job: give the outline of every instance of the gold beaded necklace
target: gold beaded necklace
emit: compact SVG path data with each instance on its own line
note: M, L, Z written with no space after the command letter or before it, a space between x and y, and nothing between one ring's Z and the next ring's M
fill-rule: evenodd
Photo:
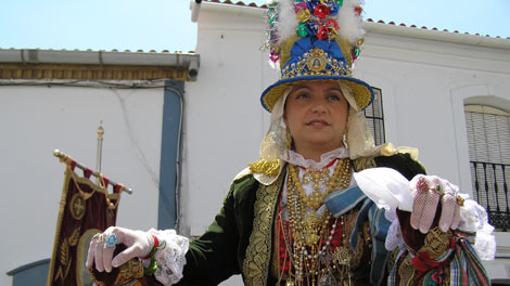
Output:
M351 164L349 158L345 158L340 160L335 169L333 175L329 179L327 185L326 192L322 192L314 187L314 191L309 195L307 195L301 183L297 174L297 167L293 165L290 165L290 177L294 185L298 190L301 201L309 208L316 210L322 205L327 195L334 191L337 186L343 189L349 185L351 177Z
M287 249L292 250L291 259L295 273L288 273L289 279L286 284L293 285L316 285L324 271L321 267L320 258L329 248L329 244L335 228L328 232L331 216L327 210L320 218L316 211L324 202L325 197L337 189L344 189L350 184L351 174L351 166L350 159L342 159L338 162L332 175L329 179L326 191L314 190L310 196L306 194L297 174L297 170L296 166L289 165L289 174L287 187L289 220L289 231L292 237L292 245ZM332 225L336 227L336 219ZM321 241L321 237L328 237ZM341 221L343 224L343 217Z

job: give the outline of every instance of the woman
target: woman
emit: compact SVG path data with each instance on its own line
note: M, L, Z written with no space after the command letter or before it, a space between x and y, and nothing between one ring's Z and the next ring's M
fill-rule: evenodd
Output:
M455 231L459 226L476 233L460 216L462 200L454 186L437 177L419 176L413 181L415 200L411 213L393 209L385 215L356 185L352 172L375 167L388 167L396 170L409 180L419 174L424 174L424 169L410 154L400 153L388 145L376 147L366 125L362 111L372 100L372 90L369 85L351 75L353 64L359 54L362 36L359 1L298 0L269 5L268 12L271 58L281 66L281 79L266 89L261 96L262 105L271 113L271 126L261 144L259 160L240 173L234 180L222 208L204 235L192 242L170 230L145 232L113 227L92 239L86 266L108 272L132 259L142 258L147 267L146 274L153 275L164 285L216 285L234 274L242 274L245 285L405 285L409 283L442 284L449 280L452 284L473 283L488 284L487 277L463 233ZM128 248L113 258L116 244L125 244ZM390 256L388 250L395 249Z

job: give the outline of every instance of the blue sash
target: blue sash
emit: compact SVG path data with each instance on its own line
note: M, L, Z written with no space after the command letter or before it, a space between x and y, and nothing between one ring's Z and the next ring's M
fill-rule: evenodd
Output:
M357 244L358 235L364 222L368 219L370 227L370 232L372 239L372 246L370 280L371 284L376 285L380 285L384 276L388 254L384 244L390 223L384 216L384 209L380 209L362 192L358 186L354 186L344 190L335 192L331 194L326 198L325 203L328 209L334 217L338 217L346 213L355 207L361 204L361 207L356 218L354 227L350 236L350 243L353 250Z

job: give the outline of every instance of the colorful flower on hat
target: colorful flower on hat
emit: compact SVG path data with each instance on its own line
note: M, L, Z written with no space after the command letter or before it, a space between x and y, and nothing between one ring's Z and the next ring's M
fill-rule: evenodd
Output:
M269 0L268 6L267 17L268 29L266 33L268 41L266 46L271 49L279 47L284 39L288 39L292 34L302 38L310 37L317 40L333 40L340 37L348 40L353 47L349 56L355 59L359 56L361 45L355 43L355 38L362 38L362 31L361 26L351 21L344 23L340 22L351 17L360 17L363 11L359 0ZM280 60L279 49L270 52L270 58L272 62ZM340 12L345 3L345 8L351 10ZM343 16L346 13L347 17Z
M357 60L358 56L359 58L360 52L361 52L359 47L354 47L352 50L352 56L353 60Z
M316 35L319 40L328 40L329 38L329 28L327 26L323 25L320 25Z
M319 24L316 22L311 20L305 23L306 30L307 28L308 35L316 35L318 31L319 27Z
M323 19L330 15L330 8L327 6L323 4L319 3L319 4L315 6L314 13L312 13L320 19Z
M302 10L307 10L307 6L305 2L297 2L297 0L294 4L294 6L296 13L297 13Z
M311 15L309 10L307 9L303 9L298 11L296 15L300 23L304 23L310 20Z
M306 2L307 6L310 11L314 11L317 5L321 3L320 2L319 0L307 0Z
M302 37L306 37L308 34L308 30L307 26L303 23L301 23L297 26L296 31L298 36Z
M338 13L340 7L335 3L337 2L330 2L328 8L329 6L330 12L330 16L336 16Z
M326 23L326 25L330 30L332 32L336 34L336 32L339 28L337 21L334 19L328 19Z

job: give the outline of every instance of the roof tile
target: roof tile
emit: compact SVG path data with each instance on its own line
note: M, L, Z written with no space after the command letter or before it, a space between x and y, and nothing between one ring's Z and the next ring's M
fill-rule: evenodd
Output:
M238 1L235 3L229 0L203 0L206 2L208 2L224 4L241 6L268 9L266 4L258 5L252 1L248 4L242 1ZM463 34L469 35L499 39L504 37L498 36L491 36L487 34L484 36L478 33L472 33L466 32ZM393 21L386 23L382 20L375 21L371 18L369 18L364 21L369 22L390 25L395 25L397 24ZM418 28L415 24L407 25L404 23L400 23L399 26L404 27L414 28ZM430 29L425 26L422 26L421 29L428 30L439 31L439 28L434 27ZM443 32L453 33L460 34L460 32L456 30L452 32L447 29L442 29ZM510 39L510 37L506 37L506 39Z

